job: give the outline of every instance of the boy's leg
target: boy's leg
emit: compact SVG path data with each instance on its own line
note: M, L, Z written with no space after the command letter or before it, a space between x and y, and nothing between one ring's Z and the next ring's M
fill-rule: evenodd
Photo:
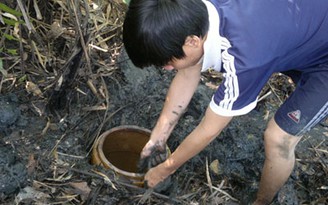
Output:
M302 135L316 125L328 115L328 64L325 65L321 65L314 69L315 72L305 72L300 77L294 92L278 110L273 120L272 118L269 123L264 135L265 152L266 158L263 170L257 200L253 204L269 204L273 198L286 181L291 173L293 169L295 161L294 150Z
M279 190L284 184L287 180L291 173L293 169L295 161L295 157L294 152L296 146L300 139L300 137L296 137L289 134L282 130L276 123L272 118L268 125L268 127L264 135L265 141L265 153L266 157L261 177L260 188L257 195L257 200L254 204L258 205L269 204Z

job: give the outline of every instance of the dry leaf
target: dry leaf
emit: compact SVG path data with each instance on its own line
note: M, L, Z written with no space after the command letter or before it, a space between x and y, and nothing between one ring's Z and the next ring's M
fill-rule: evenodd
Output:
M57 38L64 33L65 29L66 28L64 28L59 24L61 23L54 21L56 22L53 22L51 26L47 36L48 36L49 39L55 39Z
M70 186L71 186L75 189L74 191L75 193L80 195L82 200L85 201L87 200L91 191L91 190L87 183L85 182L72 182L68 184L70 184Z
M33 154L30 154L28 159L27 168L28 174L31 175L34 171L36 167L37 163L37 161L35 159Z
M219 162L217 159L213 161L212 162L210 165L210 170L216 174L219 175L220 174L219 167Z
M42 93L40 89L37 85L30 81L27 81L26 84L26 89L28 93L32 93L35 97L36 96L42 97Z
M17 196L16 195L15 200L16 204L21 204L20 202L24 201L24 200L38 201L38 202L45 201L49 198L51 197L47 194L36 190L32 187L30 187L28 186L23 189L21 189Z

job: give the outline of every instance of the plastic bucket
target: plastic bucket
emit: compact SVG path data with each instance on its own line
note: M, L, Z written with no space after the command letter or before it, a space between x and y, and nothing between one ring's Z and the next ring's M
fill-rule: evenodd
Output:
M108 169L114 170L119 176L129 180L133 184L140 186L144 185L143 184L144 176L145 173L137 173L137 166L140 156L141 151L150 138L151 131L147 129L136 126L127 125L129 126L121 126L113 128L105 132L98 138L92 151L92 164L100 165Z

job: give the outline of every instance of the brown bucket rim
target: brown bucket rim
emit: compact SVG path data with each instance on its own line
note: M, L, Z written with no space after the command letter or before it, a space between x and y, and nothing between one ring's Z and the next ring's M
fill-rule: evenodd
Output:
M145 176L145 174L143 173L137 173L125 171L116 167L112 163L108 161L103 152L103 147L104 141L106 137L105 136L109 135L109 134L117 131L126 130L137 131L137 132L149 134L149 138L150 137L151 131L148 129L141 127L133 125L122 125L110 129L106 131L100 135L98 144L97 149L101 161L102 161L111 167L109 168L113 170L115 170L114 171L126 176L133 178L141 178Z

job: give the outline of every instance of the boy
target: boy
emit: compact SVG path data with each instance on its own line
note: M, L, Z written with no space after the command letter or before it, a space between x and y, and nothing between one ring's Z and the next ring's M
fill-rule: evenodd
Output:
M164 145L178 120L186 108L199 82L201 72L211 68L223 73L224 79L212 99L202 121L184 140L168 159L148 171L145 177L149 187L153 187L173 173L188 160L199 152L220 134L234 116L247 114L256 106L258 94L273 72L281 72L290 76L296 84L296 88L292 95L285 101L268 124L264 135L265 153L266 157L256 200L254 204L269 204L291 174L295 162L294 150L302 135L327 116L328 110L328 1L324 0L309 1L305 0L279 0L275 1L237 0L131 0L124 24L123 39L127 53L134 64L139 67L154 65L169 70L176 69L177 73L172 82L161 114L151 134L151 138L142 151L141 158L147 157L155 147Z

